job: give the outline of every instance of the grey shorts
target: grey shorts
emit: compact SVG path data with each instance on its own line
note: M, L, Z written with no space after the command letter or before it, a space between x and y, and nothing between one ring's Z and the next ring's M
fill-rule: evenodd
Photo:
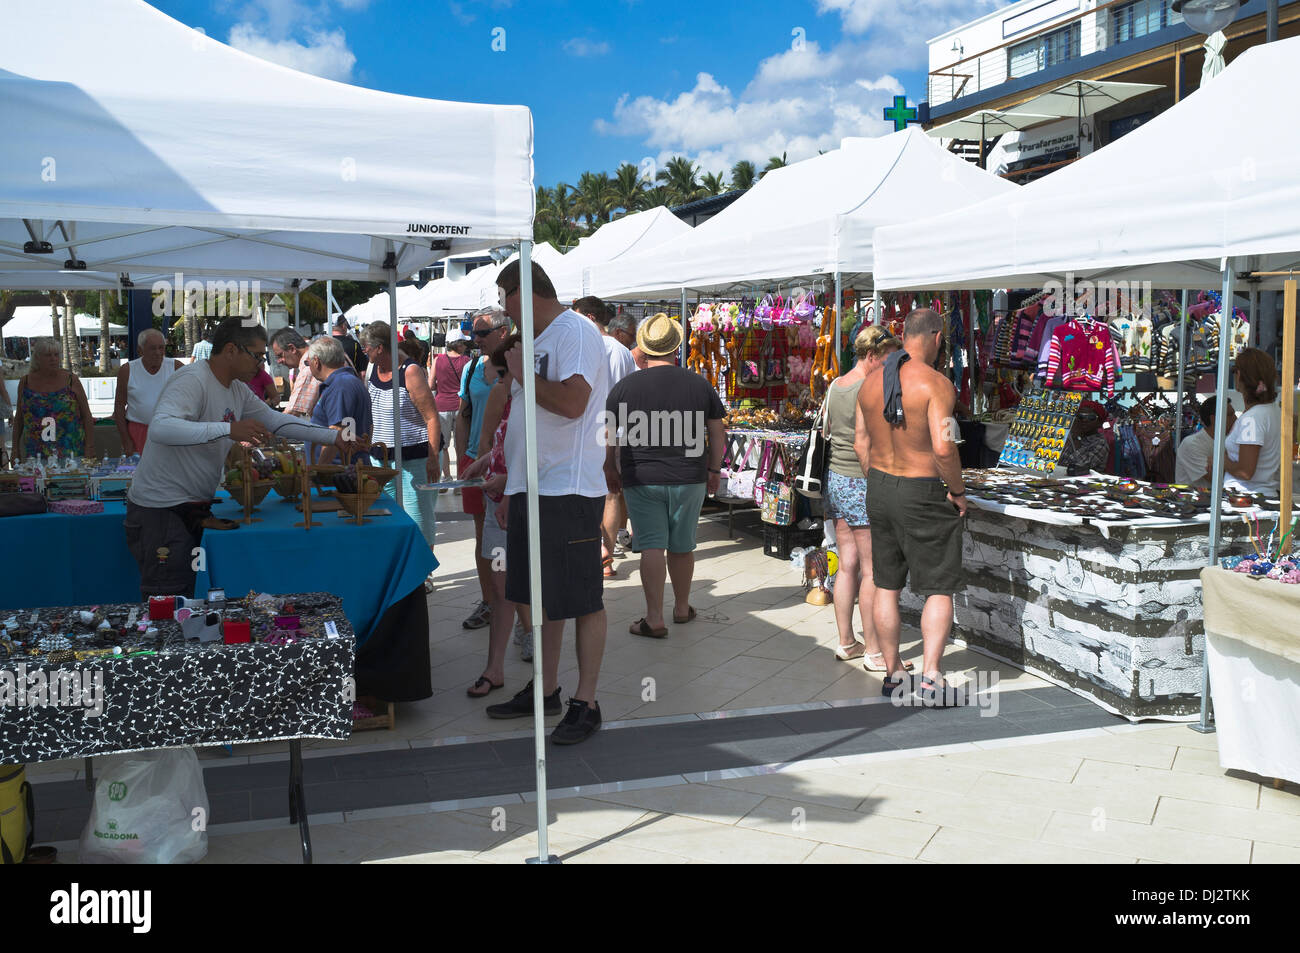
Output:
M963 520L948 499L946 486L940 479L899 477L873 468L867 476L867 506L872 534L873 581L879 589L900 591L906 586L910 575L911 591L917 596L948 595L965 589L962 561Z
M199 543L199 539L190 534L180 516L172 510L141 507L127 500L124 524L127 546L140 569L142 602L152 595L177 595L193 597L197 573L192 568L194 560L193 550Z

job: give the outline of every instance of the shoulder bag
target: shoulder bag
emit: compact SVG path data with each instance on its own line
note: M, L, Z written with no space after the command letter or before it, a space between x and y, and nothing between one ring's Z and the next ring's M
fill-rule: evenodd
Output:
M798 464L794 484L795 488L801 495L811 498L822 498L824 486L823 486L830 450L830 439L825 432L826 414L831 384L827 389L827 394L823 401L808 435L808 441Z

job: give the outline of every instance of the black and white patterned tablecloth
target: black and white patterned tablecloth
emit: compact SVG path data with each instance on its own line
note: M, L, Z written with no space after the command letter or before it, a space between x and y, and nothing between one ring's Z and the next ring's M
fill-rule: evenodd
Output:
M303 738L344 739L350 735L355 646L353 633L340 609L337 615L338 638L305 638L291 644L185 644L167 647L155 654L120 657L106 656L51 665L32 658L0 660L0 764L38 762L147 749ZM47 705L31 704L43 680Z

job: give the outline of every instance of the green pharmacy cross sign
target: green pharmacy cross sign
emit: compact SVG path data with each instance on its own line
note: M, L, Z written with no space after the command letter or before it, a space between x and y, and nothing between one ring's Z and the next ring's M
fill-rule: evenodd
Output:
M884 108L884 119L893 122L895 131L900 131L906 128L908 124L919 122L917 107L907 107L905 96L894 96L893 101L893 106Z

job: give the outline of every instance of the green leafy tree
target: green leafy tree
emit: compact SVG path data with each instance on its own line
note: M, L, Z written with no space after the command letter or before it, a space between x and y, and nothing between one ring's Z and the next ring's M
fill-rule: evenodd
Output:
M760 176L776 169L788 166L787 153L783 151L780 157L773 156L769 158L768 162Z
M666 185L670 203L676 205L688 203L704 196L704 192L697 178L698 168L686 157L676 156L669 160L667 166L656 173L656 181Z
M755 164L748 160L740 160L731 169L731 184L733 189L742 189L746 190L752 187L759 177Z
M725 178L725 172L721 172L716 174L710 173L706 173L703 177L701 183L701 187L705 194L709 196L715 196L730 190Z
M642 210L646 187L649 184L642 175L638 167L630 163L623 163L617 169L612 181L616 197L616 207L622 209L624 215Z

